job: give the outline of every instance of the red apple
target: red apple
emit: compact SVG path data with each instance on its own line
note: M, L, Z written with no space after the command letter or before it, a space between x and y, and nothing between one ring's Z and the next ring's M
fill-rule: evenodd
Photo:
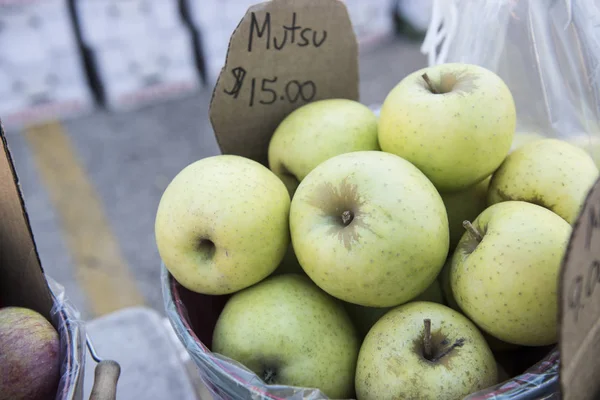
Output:
M30 309L19 307L5 307L0 310L0 400L44 400L54 398L56 392L60 374L59 355L59 335L52 325L40 314Z

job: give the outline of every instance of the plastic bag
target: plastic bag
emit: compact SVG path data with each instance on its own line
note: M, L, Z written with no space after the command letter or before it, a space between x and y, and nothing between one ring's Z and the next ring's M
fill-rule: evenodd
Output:
M513 94L517 111L517 132L535 133L568 141L589 152L598 165L600 149L600 31L600 3L590 0L434 0L430 25L420 50L428 56L428 65L453 62L478 64L495 72L505 81ZM545 399L559 398L558 377L559 354L556 349L523 374L493 387L468 396L467 400L500 399L504 400Z
M60 379L55 400L81 400L83 397L83 382L86 350L85 343L86 336L84 323L80 318L80 313L66 297L64 288L50 277L45 275L53 296L54 305L51 310L51 317L58 331L60 339Z
M536 132L546 136L570 140L575 139L586 141L582 145L586 146L598 138L600 127L600 31L600 7L598 2L589 0L435 0L429 29L420 49L426 54L430 65L448 62L463 62L481 65L495 72L504 79L513 94L517 110L517 132Z

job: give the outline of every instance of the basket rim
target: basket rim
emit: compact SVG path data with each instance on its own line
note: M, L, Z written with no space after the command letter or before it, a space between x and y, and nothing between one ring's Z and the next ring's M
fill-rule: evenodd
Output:
M263 399L280 400L286 400L266 392L233 373L223 366L224 361L214 356L212 351L200 340L190 325L189 316L176 288L180 284L167 269L162 261L160 266L163 270L162 279L167 279L163 284L165 301L173 304L177 312L178 321L173 321L171 313L167 313L168 317L180 340L186 339L186 343L191 343L199 352L208 356L214 363L219 372L223 373L229 382L236 385L241 385L247 389L254 395L262 396ZM551 372L552 377L526 392L509 399L513 400L530 399L529 395L534 395L539 392L545 392L558 383L558 366L560 359L558 345L555 345L544 358L534 364L521 374L508 379L480 392L466 397L471 400L488 400L495 399L518 386L525 385L531 383L533 377ZM178 324L184 325L185 329L184 333L179 329ZM497 389L490 392L486 391L494 387ZM552 373L551 369L556 369L556 373ZM264 384L267 389L271 386ZM190 351L187 347L186 351Z
M60 337L60 344L61 354L65 357L61 359L60 380L61 384L57 390L56 399L74 399L77 393L81 389L80 386L84 368L85 354L82 350L81 345L81 333L76 320L76 316L66 307L59 300L53 292L52 294L53 306L58 310L52 318L57 325Z

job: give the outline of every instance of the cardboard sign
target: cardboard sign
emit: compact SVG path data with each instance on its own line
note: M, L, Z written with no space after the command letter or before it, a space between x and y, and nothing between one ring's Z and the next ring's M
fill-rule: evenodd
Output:
M267 165L267 150L270 139L278 124L293 110L309 102L330 98L343 98L358 100L358 45L345 4L338 0L273 0L250 7L231 37L225 65L216 83L210 110L210 118L222 153L246 156Z
M562 398L566 400L572 399L583 400L600 398L600 382L597 371L600 370L600 179L589 193L580 217L574 225L571 239L564 259L561 275L559 299L560 311L560 352L561 356L560 375Z
M52 305L51 294L41 268L40 262L19 188L18 183L0 121L0 282L0 301L3 306L13 305L31 308L43 314L46 318L50 319L50 309Z

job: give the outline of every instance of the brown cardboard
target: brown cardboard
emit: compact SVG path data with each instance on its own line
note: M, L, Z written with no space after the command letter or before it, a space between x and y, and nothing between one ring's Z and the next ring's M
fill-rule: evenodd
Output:
M210 109L210 118L222 153L245 156L267 165L267 151L270 138L277 126L291 111L308 102L328 98L343 98L358 100L358 45L346 7L343 2L336 0L271 0L250 7L231 37L225 64L216 83ZM241 81L241 86L235 84Z
M600 180L598 180L588 195L585 205L580 216L574 225L571 239L564 259L561 275L559 296L560 316L560 352L561 356L560 375L562 398L566 400L574 399L581 400L600 398L600 254Z
M0 249L0 303L4 306L14 305L31 308L41 313L49 320L52 303L51 294L46 280L44 276L20 190L17 177L0 121Z

